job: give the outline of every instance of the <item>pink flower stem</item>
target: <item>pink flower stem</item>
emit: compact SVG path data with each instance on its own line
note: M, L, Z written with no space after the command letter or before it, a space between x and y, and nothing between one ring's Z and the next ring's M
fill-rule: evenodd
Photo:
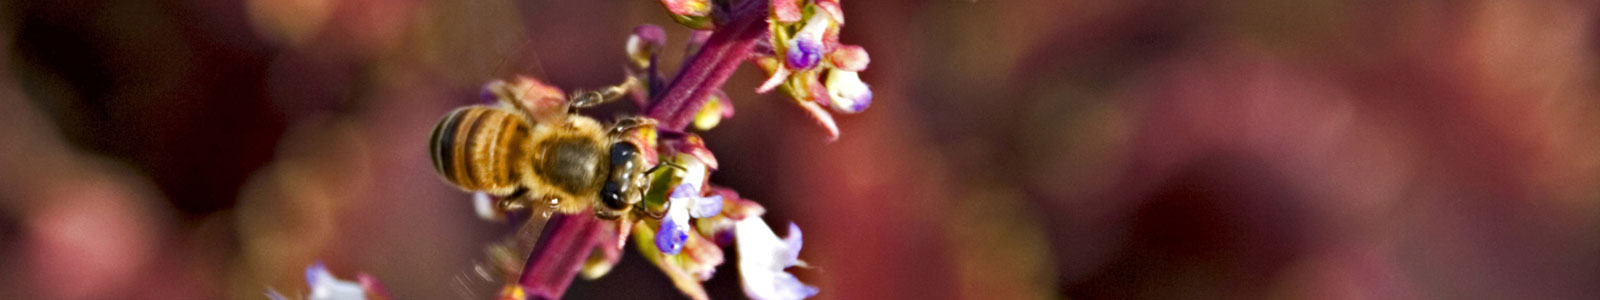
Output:
M692 121L698 111L748 57L756 44L767 32L768 0L745 0L733 11L731 20L717 29L688 63L681 69L648 110L648 116L661 122L668 130L683 131ZM605 224L590 213L558 214L551 216L523 269L519 282L531 299L557 299L562 296L593 250L607 240Z
M601 244L605 232L603 223L589 212L575 214L553 214L544 228L540 238L531 252L518 282L527 293L530 299L560 299L595 247Z
M767 33L768 0L744 0L733 12L730 21L718 27L694 56L674 77L663 93L659 94L648 111L648 116L659 121L666 130L683 131L692 121L697 112L710 100L710 95L720 88L739 66L749 57L757 42Z

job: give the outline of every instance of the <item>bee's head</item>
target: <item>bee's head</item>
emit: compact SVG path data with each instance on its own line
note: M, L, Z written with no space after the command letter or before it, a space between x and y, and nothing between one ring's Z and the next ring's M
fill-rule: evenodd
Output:
M647 169L647 163L638 146L629 141L617 141L609 146L609 174L600 192L597 210L602 217L614 218L641 201L648 182L644 176Z

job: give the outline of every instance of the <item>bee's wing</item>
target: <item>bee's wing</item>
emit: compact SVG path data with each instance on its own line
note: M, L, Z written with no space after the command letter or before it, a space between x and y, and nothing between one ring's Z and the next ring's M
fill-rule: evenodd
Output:
M544 83L534 78L525 76L518 76L509 81L497 80L492 82L485 86L485 91L494 96L498 102L520 111L532 119L528 120L531 124L546 123L557 124L564 123L571 107L565 92L555 86Z
M485 259L472 264L470 270L459 272L454 278L457 294L463 299L475 299L494 298L508 282L513 282L520 275L521 270L552 214L556 213L555 208L547 205L529 205L529 209L506 216L502 214L499 219L489 218L491 220L518 222L516 230L509 236L497 242L491 243L485 247ZM474 202L497 202L492 197L479 192L474 197Z
M555 206L541 205L529 205L531 206L527 213L526 220L521 223L516 231L507 239L506 243L510 244L516 252L525 255L533 250L533 248L541 236L543 229L553 214L558 213ZM519 268L522 262L518 262ZM521 259L525 260L526 256Z

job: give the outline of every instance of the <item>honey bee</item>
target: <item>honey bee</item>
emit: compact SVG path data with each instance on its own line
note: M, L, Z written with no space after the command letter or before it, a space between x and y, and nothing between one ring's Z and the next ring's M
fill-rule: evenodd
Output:
M474 105L458 108L444 116L432 131L429 148L434 168L445 181L463 190L485 193L507 199L526 199L549 205L559 213L578 213L591 206L599 218L614 219L624 215L641 202L649 184L646 174L650 170L642 146L630 137L638 130L654 130L655 120L639 117L626 117L606 127L592 118L577 114L576 109L614 100L626 94L627 86L615 86L595 92L579 93L569 97L562 96L558 90L528 78L518 84L490 85L501 101L498 105Z

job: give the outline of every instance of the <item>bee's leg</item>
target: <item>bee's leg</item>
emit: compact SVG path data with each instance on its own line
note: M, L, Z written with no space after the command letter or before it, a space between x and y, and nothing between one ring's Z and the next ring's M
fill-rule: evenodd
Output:
M518 188L510 194L501 198L498 204L498 208L504 212L518 211L527 209L531 206L528 205L530 200L527 199L528 189L524 188Z
M579 91L574 93L570 98L572 108L584 108L606 103L611 102L624 97L632 90L633 86L638 84L638 80L630 77L622 83L592 91Z

